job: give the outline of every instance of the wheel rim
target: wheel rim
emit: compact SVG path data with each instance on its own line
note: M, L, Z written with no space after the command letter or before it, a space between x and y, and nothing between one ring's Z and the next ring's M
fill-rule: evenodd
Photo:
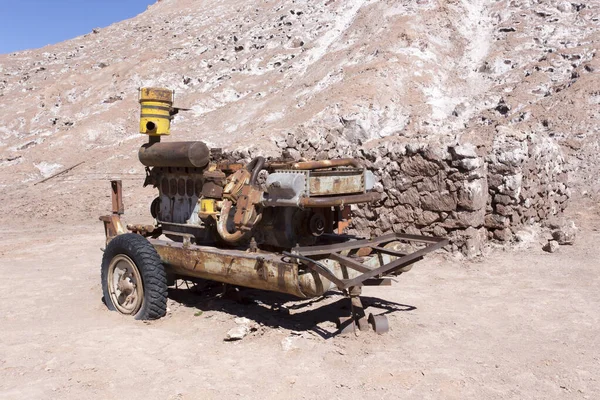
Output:
M109 266L108 273L108 288L110 297L113 304L120 313L125 314L135 314L141 307L143 300L143 286L140 273L134 262L127 255L119 254L113 258Z

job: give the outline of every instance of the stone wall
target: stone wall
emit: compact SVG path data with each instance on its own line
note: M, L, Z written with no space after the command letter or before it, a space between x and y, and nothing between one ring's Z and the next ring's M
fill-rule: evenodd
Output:
M492 144L477 147L469 143L436 143L390 137L376 141L370 140L363 143L355 138L340 134L305 135L300 133L290 134L278 143L285 157L319 159L349 156L361 159L378 177L377 190L382 193L382 201L375 205L359 208L354 212L353 231L364 235L385 233L390 231L451 237L451 250L470 256L480 254L483 246L488 240L508 242L514 239L514 235L523 225L539 222L565 209L570 193L566 184L567 172L559 147L549 139L515 132L502 127L495 136Z

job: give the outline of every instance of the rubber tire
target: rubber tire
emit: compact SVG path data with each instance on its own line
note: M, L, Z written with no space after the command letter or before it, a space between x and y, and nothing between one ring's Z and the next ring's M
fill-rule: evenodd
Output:
M112 259L119 254L123 254L127 256L134 262L138 269L141 276L144 293L142 304L138 312L133 317L138 320L151 320L160 318L166 314L167 302L167 279L164 267L160 258L153 246L149 243L147 239L140 235L132 233L115 236L108 244L103 255L101 270L101 278L104 301L108 309L113 311L117 311L109 295L107 278L109 265Z

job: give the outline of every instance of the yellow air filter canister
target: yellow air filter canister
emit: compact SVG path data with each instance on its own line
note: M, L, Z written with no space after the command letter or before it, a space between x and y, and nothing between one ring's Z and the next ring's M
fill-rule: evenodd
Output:
M163 88L140 88L139 101L141 106L140 125L140 133L146 134L154 136L161 135L170 135L170 129L171 112L173 103L174 91Z

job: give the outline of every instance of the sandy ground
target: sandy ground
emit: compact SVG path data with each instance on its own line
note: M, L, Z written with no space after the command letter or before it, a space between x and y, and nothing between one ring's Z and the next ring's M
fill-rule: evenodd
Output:
M102 302L99 272L103 235L100 223L77 226L68 225L54 238L43 229L5 228L0 246L0 399L156 398L161 399L235 398L363 398L384 399L407 398L504 399L597 398L600 388L600 300L597 244L600 240L598 205L591 208L579 207L581 231L575 246L561 246L559 253L549 254L540 251L542 237L513 250L494 249L484 260L464 261L438 254L423 261L391 288L366 288L364 294L371 311L388 313L392 330L386 335L366 334L334 337L333 318L348 312L340 295L313 303L288 301L289 314L274 307L288 298L258 291L241 291L247 303L220 298L217 288L198 293L185 289L171 289L168 316L150 323L135 321L106 310ZM223 342L223 337L241 315L255 322L257 329L240 342Z

